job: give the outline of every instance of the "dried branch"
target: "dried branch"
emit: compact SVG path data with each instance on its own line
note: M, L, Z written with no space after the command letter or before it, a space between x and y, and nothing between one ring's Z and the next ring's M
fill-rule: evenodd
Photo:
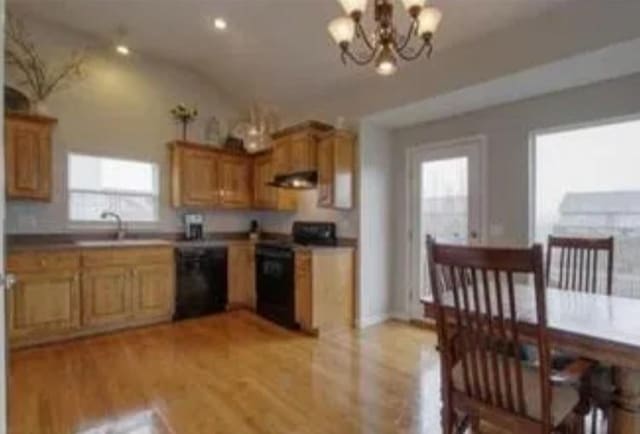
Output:
M15 68L23 78L20 84L26 87L33 101L43 101L53 93L68 86L74 81L84 78L84 72L83 67L86 61L85 51L74 51L68 60L56 68L52 68L42 57L32 41L21 20L8 13L6 18L5 35L6 33L5 56L7 66Z

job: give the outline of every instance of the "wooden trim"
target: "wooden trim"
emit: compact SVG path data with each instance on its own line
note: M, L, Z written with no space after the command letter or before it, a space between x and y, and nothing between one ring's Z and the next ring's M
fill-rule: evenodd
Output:
M52 117L41 115L22 112L12 111L6 111L5 114L5 118L18 120L32 122L47 124L56 124L58 121L58 119Z
M280 130L272 134L271 137L272 139L276 139L306 130L314 130L318 132L324 132L333 130L335 128L333 126L319 121L309 120Z

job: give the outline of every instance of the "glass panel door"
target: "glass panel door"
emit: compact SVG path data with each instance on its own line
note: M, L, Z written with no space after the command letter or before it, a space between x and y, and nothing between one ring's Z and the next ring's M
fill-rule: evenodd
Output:
M481 153L484 142L479 138L452 143L448 146L419 148L410 155L411 167L410 185L411 195L411 249L410 262L412 267L411 280L410 314L417 318L422 318L420 299L431 297L426 260L426 236L431 235L440 243L467 245L481 241L482 187L483 182Z

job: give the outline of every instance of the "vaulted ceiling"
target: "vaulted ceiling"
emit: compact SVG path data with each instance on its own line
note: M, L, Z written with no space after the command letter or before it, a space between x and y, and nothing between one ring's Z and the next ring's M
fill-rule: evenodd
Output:
M126 30L128 43L133 50L169 60L198 71L211 79L218 86L242 103L257 99L284 106L303 103L305 99L329 93L337 87L344 88L364 78L374 79L372 69L341 65L337 47L333 44L326 31L327 22L342 12L336 0L45 0L9 0L9 5L19 11L107 40L114 39L120 26ZM444 20L436 40L436 51L431 62L437 62L440 54L452 48L476 39L483 35L548 12L553 8L572 0L432 0L444 13ZM220 15L228 20L228 30L223 32L214 31L211 20ZM423 59L408 67L423 70L430 61ZM396 15L406 21L405 14L398 0Z

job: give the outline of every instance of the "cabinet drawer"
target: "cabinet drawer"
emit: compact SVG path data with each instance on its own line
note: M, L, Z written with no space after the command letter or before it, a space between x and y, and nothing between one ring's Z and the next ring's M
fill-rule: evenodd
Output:
M80 266L80 253L76 251L68 252L43 252L32 251L28 252L14 253L8 256L7 263L7 267L8 271L13 273L26 272L55 271L62 270L77 270Z
M115 266L173 262L173 249L170 247L151 247L147 248L123 248L86 250L82 255L83 267L96 267Z

